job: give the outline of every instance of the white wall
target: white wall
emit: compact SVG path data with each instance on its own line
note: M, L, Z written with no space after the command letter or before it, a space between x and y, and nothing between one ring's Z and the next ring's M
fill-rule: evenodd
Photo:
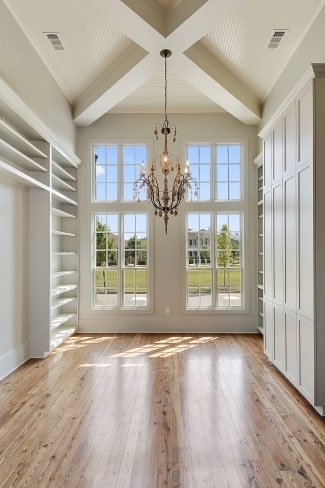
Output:
M72 110L68 101L18 25L1 0L0 2L0 76L12 89L56 135L66 145L74 151L76 131L72 116Z
M80 295L79 330L85 332L135 332L139 331L160 332L200 332L204 331L255 332L257 321L256 298L256 168L251 162L256 156L256 128L244 125L227 114L189 115L170 115L170 123L177 123L178 137L177 142L173 146L173 153L182 155L186 142L197 142L220 139L245 140L248 148L247 169L248 178L246 190L247 198L247 235L251 236L246 251L246 271L248 279L249 296L248 313L227 314L223 313L184 313L184 273L180 265L184 248L184 234L185 225L181 212L179 216L170 218L167 237L164 232L163 220L159 218L153 218L153 233L152 238L153 250L154 294L153 312L148 314L133 313L119 314L91 309L91 240L89 200L91 187L90 156L87 152L87 146L90 142L103 143L110 139L117 140L137 141L139 138L154 143L153 129L157 121L161 121L163 115L122 115L112 114L104 116L90 127L78 129L77 152L83 161L79 176L80 220L80 274L81 278ZM170 307L170 315L166 315L165 308ZM154 154L160 153L156 147Z
M0 378L9 373L28 358L27 318L28 314L27 303L28 297L27 293L28 265L28 194L21 186L13 184L0 173Z

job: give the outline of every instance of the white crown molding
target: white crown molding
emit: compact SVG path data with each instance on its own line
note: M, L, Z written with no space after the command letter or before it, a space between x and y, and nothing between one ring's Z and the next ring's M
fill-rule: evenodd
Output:
M290 93L284 100L270 118L260 130L258 133L258 137L264 138L269 131L275 123L288 107L295 99L299 93L308 82L312 79L316 77L320 77L325 76L325 63L315 63L310 65L310 66L298 82Z

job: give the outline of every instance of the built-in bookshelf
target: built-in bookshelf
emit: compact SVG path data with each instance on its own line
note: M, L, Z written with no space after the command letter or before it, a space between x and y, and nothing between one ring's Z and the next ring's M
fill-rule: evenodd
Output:
M257 167L257 311L258 315L257 322L257 329L262 335L264 331L263 292L264 282L264 258L263 245L264 223L263 196L263 187L264 183L263 172L263 155L261 152L254 161Z
M46 139L41 129L38 133L33 124L36 116L24 109L23 114L15 112L10 106L0 117L0 172L16 182L22 184L29 191L29 250L28 315L29 348L31 357L44 357L58 346L77 329L78 322L78 208L77 179L80 160L69 148Z

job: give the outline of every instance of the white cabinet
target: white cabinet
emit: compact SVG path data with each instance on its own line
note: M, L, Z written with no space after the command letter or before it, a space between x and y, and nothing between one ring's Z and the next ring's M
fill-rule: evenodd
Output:
M80 160L73 152L62 144L46 140L43 134L35 129L32 122L36 119L33 114L25 112L26 117L15 113L14 109L8 108L5 115L0 114L0 171L27 188L29 192L29 219L28 224L29 236L27 244L29 249L28 264L28 319L29 353L31 357L44 357L59 345L76 330L78 323L78 221L77 176Z
M325 412L325 384L323 378L325 367L325 302L323 294L325 287L325 221L324 217L325 201L324 183L325 179L324 157L325 151L325 65L313 65L310 74L310 79L291 96L281 114L260 134L264 140L264 320L264 343L266 355L323 416Z

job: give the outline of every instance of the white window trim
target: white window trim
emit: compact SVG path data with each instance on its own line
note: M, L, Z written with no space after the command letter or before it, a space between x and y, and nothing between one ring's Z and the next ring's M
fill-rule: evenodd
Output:
M127 201L123 202L115 201L111 202L107 201L98 201L94 200L95 177L93 159L93 146L108 145L112 145L133 144L137 145L142 144L147 146L148 162L151 161L153 152L153 144L152 139L110 139L98 139L92 138L87 140L87 153L90 164L85 165L87 173L86 204L87 215L86 224L89 230L90 242L88 258L89 260L89 273L90 293L89 297L90 303L90 310L96 312L103 312L110 315L132 315L136 317L142 315L152 315L154 312L154 260L153 256L154 242L153 236L154 226L153 221L154 217L150 203L146 201L137 202L136 209L134 201ZM149 248L148 275L148 306L145 308L111 308L94 305L94 272L93 274L94 252L93 239L95 234L94 227L94 215L100 213L121 213L147 213L148 223L148 244Z
M249 276L250 270L255 273L255 267L252 269L249 250L250 246L246 244L249 237L248 227L249 223L248 215L249 207L249 194L248 190L249 186L248 175L248 138L232 138L201 139L199 140L187 139L182 139L182 145L183 159L186 158L187 150L187 145L214 144L241 144L243 147L242 163L241 168L242 196L242 200L224 201L211 201L205 202L185 201L181 203L182 210L179 214L181 221L181 227L183 231L183 237L181 253L181 264L183 271L181 278L182 280L181 284L184 291L182 294L182 313L185 315L241 315L250 313L250 297ZM186 251L187 213L199 213L201 212L221 212L225 213L240 212L243 214L242 221L242 234L244 237L242 241L242 262L243 274L242 278L243 302L242 307L230 308L186 309L186 259L187 261Z

